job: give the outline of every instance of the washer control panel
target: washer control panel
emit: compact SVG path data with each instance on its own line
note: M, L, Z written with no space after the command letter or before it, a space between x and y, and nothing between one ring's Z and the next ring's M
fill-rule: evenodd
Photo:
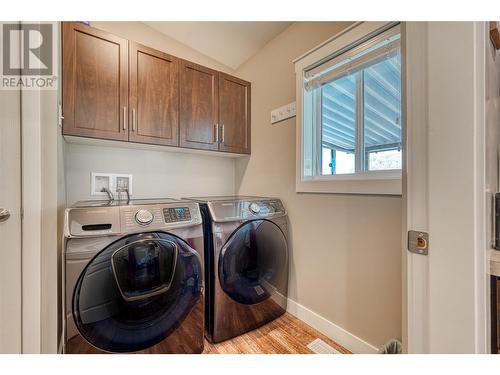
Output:
M201 215L197 203L171 203L171 204L131 206L123 206L119 207L121 220L121 232L132 232L144 230L167 230L171 228L201 224Z
M163 214L165 222L168 223L183 221L190 221L191 219L191 212L189 207L166 207L168 208L163 208Z

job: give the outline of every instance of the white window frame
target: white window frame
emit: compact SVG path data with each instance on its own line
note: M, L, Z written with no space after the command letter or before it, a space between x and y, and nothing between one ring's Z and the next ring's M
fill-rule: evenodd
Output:
M376 22L358 22L293 61L295 65L296 79L296 99L297 103L296 124L296 192L356 194L397 195L402 195L402 170L362 171L354 174L318 175L311 178L304 175L304 151L305 143L303 138L304 130L304 75L307 70L352 45L360 40L386 29L390 26L394 26L398 23ZM404 72L404 60L402 52L402 83ZM402 127L405 123L405 116L402 112ZM402 152L404 152L404 142L402 138ZM405 41L402 35L401 42ZM405 50L402 45L401 51Z

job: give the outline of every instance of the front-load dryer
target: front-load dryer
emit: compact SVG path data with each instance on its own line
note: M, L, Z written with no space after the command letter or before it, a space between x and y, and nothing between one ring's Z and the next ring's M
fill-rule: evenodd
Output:
M197 203L172 200L136 200L126 204L119 203L104 204L93 201L78 203L65 212L64 281L64 353L136 352L145 353L199 353L203 352L204 322L203 234L201 215Z
M283 314L287 307L288 263L289 258L287 241L288 235L286 211L279 199L269 198L236 196L238 197L219 197L185 198L199 203L204 222L205 244L205 254L206 306L205 310L206 336L212 342L221 342L259 327Z

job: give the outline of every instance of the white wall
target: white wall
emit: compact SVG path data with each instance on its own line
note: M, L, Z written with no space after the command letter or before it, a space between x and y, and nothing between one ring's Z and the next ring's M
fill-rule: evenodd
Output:
M347 27L351 23L343 22L299 22L291 25L237 70L236 74L252 82L252 153L250 158L236 160L236 188L238 193L281 197L289 213L292 250L289 289L289 298L377 348L392 338L401 338L401 197L362 196L329 194L296 194L295 186L295 118L274 125L270 125L270 110L295 100L295 75L292 60Z
M58 232L58 173L58 158L60 154L58 148L57 105L58 92L54 90L43 90L39 91L23 87L21 108L22 136L22 193L23 197L22 270L23 309L22 348L23 353L56 353L60 329L59 300L59 270L58 266L60 251ZM55 43L54 48L59 48L58 38L59 30L54 27Z
M58 125L57 132L57 143L56 147L57 151L57 271L58 275L57 280L57 306L58 310L57 321L57 351L62 343L59 341L61 340L63 319L62 310L62 293L63 283L60 274L62 263L62 243L64 232L63 228L64 218L64 213L67 206L66 199L66 190L65 167L64 169L65 161L64 159L66 143L63 138L61 129Z
M61 323L58 306L60 286L58 275L60 260L58 251L61 240L59 236L57 221L58 209L61 202L58 193L58 138L57 115L57 91L49 91L43 93L40 106L41 110L41 120L42 136L41 140L42 166L42 219L41 232L42 248L41 259L42 263L41 272L41 299L42 303L41 312L41 353L57 353L58 339Z
M158 198L225 194L230 195L234 194L234 160L230 158L202 155L155 151L125 148L118 148L72 144L66 144L65 166L66 174L66 187L67 201L69 206L79 200L96 199L106 199L106 197L90 195L91 172L114 173L125 173L133 175L133 198Z
M486 36L484 23L462 22L429 22L428 27L428 91L422 94L428 99L428 182L429 192L427 214L429 219L430 247L428 259L428 302L429 320L428 351L432 353L486 353L486 248L485 235L485 132L485 56Z
M41 91L27 90L22 92L22 111L23 181L23 231L22 256L23 322L23 353L55 353L57 349L60 318L58 307L59 246L57 213L58 207L58 163L57 92L46 90Z

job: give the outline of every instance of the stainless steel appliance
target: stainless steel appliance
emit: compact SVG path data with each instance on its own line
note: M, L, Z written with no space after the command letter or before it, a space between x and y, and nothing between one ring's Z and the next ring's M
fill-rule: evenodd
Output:
M204 223L205 247L205 256L206 304L205 313L206 335L211 342L220 342L256 328L278 317L286 311L288 279L288 251L287 240L288 236L286 212L280 200L272 198L234 196L236 197L213 197L185 198L199 203Z
M158 200L134 200L126 204L119 201L105 202L90 201L78 203L65 211L64 272L64 353L128 352L155 353L199 353L203 352L204 326L203 234L201 214L197 203L168 199Z

